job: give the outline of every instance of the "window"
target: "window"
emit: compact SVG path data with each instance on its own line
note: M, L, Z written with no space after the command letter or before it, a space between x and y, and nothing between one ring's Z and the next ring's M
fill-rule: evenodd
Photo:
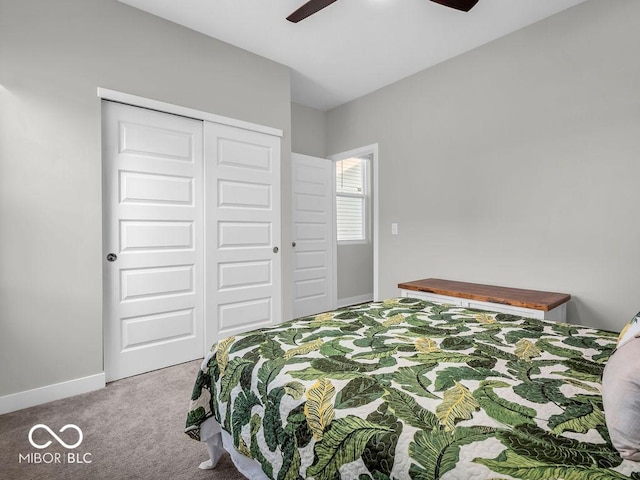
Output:
M362 243L368 241L368 225L367 212L368 208L367 167L367 158L350 158L336 162L336 210L337 240L341 243Z

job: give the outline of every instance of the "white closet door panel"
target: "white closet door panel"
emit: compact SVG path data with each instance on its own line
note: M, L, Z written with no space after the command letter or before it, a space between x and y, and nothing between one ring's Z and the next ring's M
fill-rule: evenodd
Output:
M231 290L243 287L269 286L272 282L273 269L272 262L268 260L257 260L255 261L238 261L218 262L218 287L220 291L227 290ZM247 282L248 277L251 281Z
M281 292L280 155L280 141L278 137L205 121L206 190L207 294L207 341L211 343L225 336L281 321Z
M238 253L237 250L242 248L251 249L253 254L258 249L267 250L273 247L274 241L274 227L273 223L264 218L253 220L249 218L248 212L238 213L233 219L229 218L219 219L217 223L218 230L217 235L217 247L221 250L231 251L234 255Z
M225 208L243 208L255 210L270 210L273 196L272 191L272 186L267 184L249 182L247 181L241 182L225 180L218 181L218 207Z
M316 278L315 276L306 280L299 279L295 284L295 298L300 300L320 297L327 295L327 285L328 283L324 277ZM318 311L313 313L319 313Z
M142 221L134 220L120 220L120 251L125 252L129 251L148 252L168 251L177 250L191 250L195 249L195 223L192 221L182 221L178 220L164 221L160 221L146 220Z
M116 254L115 262L104 260L105 286L105 373L109 381L198 358L202 355L204 339L204 290L203 163L203 147L202 122L172 115L109 102L103 102L104 252Z
M122 334L122 346L123 352L131 351L135 349L143 348L153 346L159 346L170 341L179 341L193 338L196 334L196 318L194 309L186 309L177 311L165 312L158 314L140 316L123 319Z
M194 183L192 177L172 175L163 175L128 171L120 171L120 202L124 204L151 204L171 206L181 205L186 206L193 206L195 201L194 196Z
M249 330L268 326L272 324L274 313L273 298L267 295L263 297L258 296L250 300L240 300L218 305L218 314L219 330L218 334L221 338L243 332Z
M190 132L155 126L132 123L126 120L119 123L120 132L119 139L119 153L151 157L155 160L161 158L194 164L194 149L200 147L194 145L194 135Z
M265 144L264 138L268 137L263 134L217 124L210 123L210 125L215 125L227 130L217 137L216 149L217 151L217 164L222 167L228 167L234 169L241 169L245 175L249 175L251 171L273 172L276 165L279 164L279 158L273 158L273 143L269 143ZM277 137L271 137L272 140Z

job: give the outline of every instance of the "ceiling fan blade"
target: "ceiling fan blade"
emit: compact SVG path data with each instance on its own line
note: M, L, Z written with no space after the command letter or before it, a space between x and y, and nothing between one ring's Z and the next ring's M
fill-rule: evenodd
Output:
M436 3L449 7L467 12L477 4L478 0L430 0Z
M338 0L310 0L295 11L286 18L291 22L296 23L312 15L328 6Z

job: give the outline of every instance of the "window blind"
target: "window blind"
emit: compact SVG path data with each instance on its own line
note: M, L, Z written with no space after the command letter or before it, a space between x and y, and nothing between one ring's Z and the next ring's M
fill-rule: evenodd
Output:
M347 193L363 195L364 193L364 159L353 158L355 159L348 159L337 162L337 167L336 172L337 176L336 181L336 191L338 194L343 193Z
M363 241L367 239L366 232L366 190L365 186L366 172L366 159L352 158L336 162L336 209L337 241Z

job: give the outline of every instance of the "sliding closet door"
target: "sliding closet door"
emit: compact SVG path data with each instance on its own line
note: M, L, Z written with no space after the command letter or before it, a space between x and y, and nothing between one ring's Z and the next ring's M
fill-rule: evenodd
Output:
M204 340L203 318L204 300L203 155L203 122L173 115L110 102L103 102L104 290L105 373L109 381L145 372L202 357Z
M207 256L206 261L207 295L206 340L209 344L223 337L280 322L281 318L281 291L280 156L280 138L239 128L205 122L205 168L206 188L205 203Z

